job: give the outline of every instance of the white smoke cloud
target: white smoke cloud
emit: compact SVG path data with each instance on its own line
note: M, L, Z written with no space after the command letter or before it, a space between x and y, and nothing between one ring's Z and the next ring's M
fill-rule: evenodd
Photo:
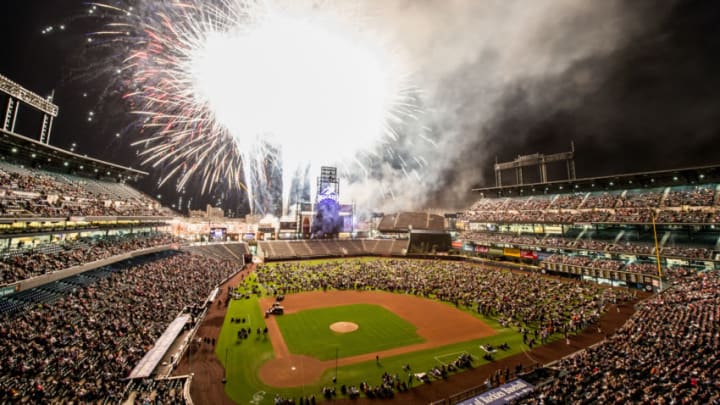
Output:
M621 47L638 27L634 12L626 2L614 1L541 0L537 1L509 0L411 0L390 2L375 0L367 6L379 31L384 30L404 52L405 62L411 69L414 82L420 90L424 111L404 142L395 146L399 155L422 157L424 164L404 166L386 162L372 169L377 175L370 179L343 186L343 200L351 199L360 207L388 212L425 208L439 200L449 209L461 206L471 186L481 181L477 160L491 165L490 157L481 148L484 128L501 109L507 114L508 105L500 105L501 98L515 86L522 86L529 104L540 105L559 98L565 106L571 106L577 99L557 97L570 86L573 94L583 94L595 89L604 73L602 66L590 66L584 69L570 69L580 62L592 58L602 59ZM539 85L546 79L559 79L563 86L556 90ZM420 127L429 128L424 134L435 142L426 142L418 137ZM460 158L476 160L471 166ZM521 137L525 134L507 134L508 137ZM456 176L449 182L447 175Z

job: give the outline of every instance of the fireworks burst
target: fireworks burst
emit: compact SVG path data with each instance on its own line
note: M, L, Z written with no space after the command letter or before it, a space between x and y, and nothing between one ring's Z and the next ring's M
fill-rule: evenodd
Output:
M92 3L90 14L104 14L111 21L89 38L106 39L113 47L118 42L124 44L127 54L118 70L131 76L131 88L124 96L143 120L145 138L133 145L142 145L143 164L168 168L160 184L176 178L180 190L193 178L202 178L202 193L222 185L246 189L251 206L266 189L268 161L280 165L283 179L283 214L287 209L292 177L303 167L357 161L358 154L397 139L395 130L416 112L412 89L396 55L377 34L368 29L367 18L355 5L313 1L281 0L165 0L140 2L134 7Z

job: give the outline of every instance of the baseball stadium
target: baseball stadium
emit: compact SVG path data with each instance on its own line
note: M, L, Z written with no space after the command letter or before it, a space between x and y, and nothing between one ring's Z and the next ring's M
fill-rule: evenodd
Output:
M633 151L629 123L613 158L578 127L610 125L578 112L608 96L592 84L602 73L583 66L621 60L621 52L649 55L657 42L624 43L616 33L654 36L673 31L657 10L657 27L626 28L641 6L545 4L534 9L518 4L420 4L263 0L118 1L80 4L66 16L51 5L36 19L53 19L25 43L78 58L79 67L0 65L0 349L0 402L10 404L226 404L279 405L352 404L719 404L720 396L720 165L712 163L717 136L700 145L706 131L683 129L691 141L672 145L710 150L674 160ZM497 46L481 52L486 77L444 72L452 43L465 53L477 46L465 43L472 33ZM658 96L637 132L675 130L685 122L680 108L669 125L658 107L668 100ZM662 12L694 21L718 8L669 8ZM606 83L626 90L612 102L625 103L636 87L603 70ZM514 97L496 99L488 116L478 100L501 91ZM453 98L474 84L483 89L460 101ZM514 66L535 53L531 68L517 73ZM26 17L36 12L16 4L9 14ZM577 127L565 125L572 111L584 119ZM17 50L7 61L39 58ZM669 146L637 140L648 152ZM634 61L628 77L648 73ZM566 53L569 37L584 51ZM562 101L556 111L539 94ZM398 47L424 55L405 59ZM688 122L702 122L698 108ZM80 38L82 53L69 47Z

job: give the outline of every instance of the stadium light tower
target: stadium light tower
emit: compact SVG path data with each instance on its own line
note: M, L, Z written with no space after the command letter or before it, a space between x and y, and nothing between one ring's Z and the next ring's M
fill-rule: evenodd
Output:
M43 114L43 122L39 139L41 143L48 144L52 129L53 119L58 116L59 107L52 102L54 97L54 90L48 98L46 99L35 93L26 89L2 75L0 75L0 92L9 95L1 128L14 134L20 103L24 103L42 112Z
M515 170L516 184L521 185L526 183L524 176L523 167L538 167L540 178L540 183L548 183L547 165L551 163L564 162L566 166L568 180L572 180L576 179L575 161L575 149L574 142L570 142L571 151L563 152L548 155L537 153L530 155L520 155L514 160L507 162L497 162L497 158L494 166L496 187L502 186L502 173L507 170Z

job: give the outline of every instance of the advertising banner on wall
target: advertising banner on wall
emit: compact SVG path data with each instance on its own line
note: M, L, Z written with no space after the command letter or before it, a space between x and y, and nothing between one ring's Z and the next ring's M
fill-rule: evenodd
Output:
M504 251L504 255L510 257L520 257L520 249L514 248L505 248Z
M507 404L511 402L522 398L532 392L534 388L532 385L521 379L517 379L469 399L468 399L457 404L460 405L498 405Z
M562 225L545 225L545 233L548 234L562 234L563 230Z
M491 247L490 249L489 247L488 253L489 255L498 256L502 256L503 254L503 250L504 249L500 248Z

